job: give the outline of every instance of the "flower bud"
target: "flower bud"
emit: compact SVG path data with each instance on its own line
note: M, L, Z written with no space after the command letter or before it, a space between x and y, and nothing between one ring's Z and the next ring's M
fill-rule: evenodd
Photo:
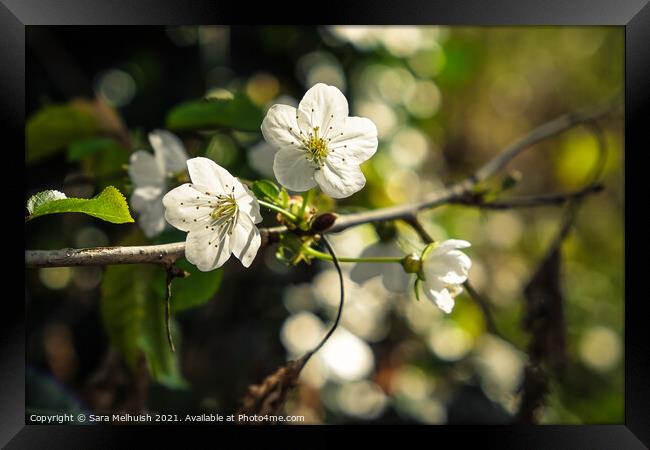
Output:
M402 265L406 273L418 273L421 271L422 265L421 259L415 254L410 254L405 257L402 261Z
M326 230L332 227L337 219L338 215L334 213L325 213L319 215L315 218L313 223L311 229L316 232L321 232Z

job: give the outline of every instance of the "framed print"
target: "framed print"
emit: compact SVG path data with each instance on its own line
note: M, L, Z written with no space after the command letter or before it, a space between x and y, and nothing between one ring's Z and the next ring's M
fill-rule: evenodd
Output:
M6 155L24 154L22 192L5 171L13 220L23 209L24 262L24 301L13 295L13 275L7 272L2 350L2 443L10 448L128 447L134 435L190 432L195 435L263 437L264 442L335 433L360 425L378 436L398 425L420 434L466 442L475 437L496 448L645 448L650 441L647 330L644 324L641 250L634 205L644 204L643 187L634 186L648 140L645 133L650 7L644 2L460 2L452 5L409 1L399 8L367 2L327 6L321 14L288 20L280 10L264 7L251 16L249 6L223 2L2 1L2 120L15 143L7 146ZM7 271L14 269L7 249Z

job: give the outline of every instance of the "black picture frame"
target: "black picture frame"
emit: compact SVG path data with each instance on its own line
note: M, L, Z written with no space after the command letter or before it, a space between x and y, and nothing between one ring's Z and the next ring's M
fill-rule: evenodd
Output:
M484 447L539 449L555 448L624 449L647 448L650 444L650 409L649 330L643 308L646 302L642 281L644 245L643 222L629 217L646 205L643 187L635 184L642 177L636 172L643 170L643 153L650 149L645 125L650 116L647 102L650 79L650 7L647 0L544 0L506 0L497 2L481 0L428 1L333 1L321 4L318 15L309 7L271 2L266 4L216 1L118 0L0 0L0 78L1 120L7 156L24 159L18 149L24 149L25 73L25 27L33 25L153 25L250 23L255 21L273 24L293 22L388 24L491 25L616 25L625 27L626 63L625 86L625 189L627 202L625 225L626 297L625 312L625 423L618 425L551 426L507 426L417 427L418 434L430 434L428 446L442 438L453 439L454 445L461 445L478 437ZM2 278L4 282L0 334L0 361L2 377L0 384L0 443L8 448L111 448L130 447L134 436L153 432L160 438L179 437L185 426L169 427L47 426L25 425L24 305L10 286L22 268L7 263ZM319 434L330 433L331 427L256 427L257 433L249 433L250 427L192 427L193 441L206 432L224 438L224 434L261 435L274 448L273 441L289 428L303 435L316 430ZM4 194L12 201L9 216L15 217L15 226L19 231L23 196L18 183L10 183ZM303 437L295 442L310 448L314 446ZM15 238L17 260L24 250ZM392 433L391 427L381 427L377 434ZM289 17L288 10L297 13L303 12L304 17Z

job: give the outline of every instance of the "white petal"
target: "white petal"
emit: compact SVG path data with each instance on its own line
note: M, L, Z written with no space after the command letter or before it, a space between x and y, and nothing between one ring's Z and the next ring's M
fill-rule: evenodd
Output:
M440 289L442 290L429 289L425 286L424 291L427 297L432 301L441 309L446 313L450 313L453 309L455 302L454 298L446 288Z
M265 139L269 144L277 149L291 148L297 149L302 147L302 141L308 132L306 127L300 130L297 118L303 114L295 108L287 105L275 104L268 110L260 128ZM302 130L303 136L299 135ZM301 119L302 123L306 119Z
M231 250L235 256L239 259L244 267L249 267L256 255L261 245L261 236L259 230L253 223L249 215L245 213L240 213L237 223L233 231L230 242L231 246Z
M177 136L165 130L155 130L149 134L149 140L154 150L159 166L163 168L165 173L175 174L185 170L188 157L182 142Z
M349 112L347 99L338 88L320 83L319 82L306 92L297 109L305 114L299 118L299 122L303 131L306 126L310 131L316 127L320 128L319 136L324 137L331 137L342 131ZM304 117L307 122L302 122Z
M240 210L246 213L250 217L251 217L254 223L260 223L263 219L260 212L260 206L257 199L249 188L245 185L241 184L241 191L238 191L236 197L237 204Z
M192 183L206 188L212 194L218 194L231 193L236 185L240 184L227 170L210 159L202 157L198 157L187 160L187 165Z
M353 162L360 164L367 160L375 154L378 144L377 133L377 129L375 125L370 119L357 117L348 117L342 130L333 137L329 144L329 150L341 155Z
M136 187L145 186L162 186L165 181L165 176L161 168L152 154L143 150L139 150L131 154L129 162L128 172L131 180Z
M424 283L421 283L422 290L424 291L426 297L433 302L446 313L450 313L454 306L455 302L454 298L456 293L462 291L462 289L455 290L454 292L451 292L446 285L438 280L431 280L427 279Z
M324 193L334 198L345 198L361 190L365 185L366 180L358 165L350 164L337 156L330 154L321 168L315 172L314 178Z
M138 214L137 220L140 227L149 239L161 233L164 229L166 224L164 214L164 207L162 201L162 189L154 187L143 187L136 188L131 197L131 206Z
M165 208L165 218L172 226L183 231L188 231L203 225L209 221L212 208L206 205L208 200L214 201L214 198L206 195L200 187L186 183L170 191L163 197L162 202Z
M230 237L224 229L221 233L203 228L198 228L190 231L187 236L185 250L185 256L188 261L196 266L200 271L210 271L222 266L229 258L231 254L230 245Z
M463 284L467 279L469 270L471 267L471 261L469 257L463 253L457 250L449 250L446 254L440 255L431 255L424 260L423 267L427 280L436 278L447 284Z
M301 192L308 190L317 185L314 179L315 168L312 163L305 157L307 152L289 149L283 149L276 153L274 161L274 172L277 179L280 184L289 190Z
M449 239L442 242L437 245L431 254L441 254L445 253L450 250L455 249L459 249L471 247L471 245L468 241L462 240L453 239Z

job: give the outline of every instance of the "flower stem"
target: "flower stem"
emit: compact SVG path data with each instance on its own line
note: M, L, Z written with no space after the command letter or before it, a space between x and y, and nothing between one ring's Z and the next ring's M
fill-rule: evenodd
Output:
M303 201L301 207L298 218L299 217L302 221L303 220L305 211L308 203L310 200L312 195L313 189L311 189L307 191L303 197Z
M401 264L404 258L402 257L343 257L339 256L337 258L339 262L357 262L380 263L397 263ZM310 247L305 246L303 249L305 253L315 258L322 260L333 261L333 257L329 254L316 250Z
M288 211L273 204L258 199L258 203L263 206L264 206L269 209L276 211L284 215L292 221L296 222L297 218L294 214L293 214Z

